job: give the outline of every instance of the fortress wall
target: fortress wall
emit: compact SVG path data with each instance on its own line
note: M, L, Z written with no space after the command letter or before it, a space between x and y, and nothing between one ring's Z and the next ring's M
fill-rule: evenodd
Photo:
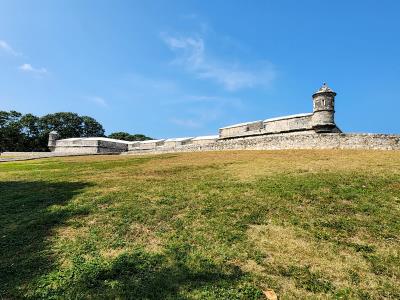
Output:
M294 149L353 149L376 150L400 150L400 135L370 134L354 134L332 133L323 133L319 134L293 134L289 135L285 134L268 135L233 139L219 140L214 143L203 145L189 144L191 145L183 145L174 149L168 149L161 147L152 150L144 151L131 151L127 154L152 154L182 152L210 151L233 150L271 150Z
M126 143L121 143L109 141L99 140L98 142L98 146L100 151L97 153L114 152L123 152L128 150L128 144ZM104 149L109 149L107 150Z
M140 143L139 145L139 149L146 150L151 150L156 148L157 147L164 145L165 141L163 140L148 140L150 141L145 141Z
M290 118L272 121L264 121L264 130L267 132L282 132L296 130L303 130L312 129L312 115L308 116Z
M199 145L199 146L203 145L207 145L211 143L215 143L216 142L216 138L215 140L209 139L205 139L201 140L195 140L191 141L191 143L187 145Z
M128 151L133 150L135 150L139 148L140 142L138 141L134 142L129 142L128 145Z
M95 147L98 145L98 141L96 140L89 140L78 138L74 139L56 140L56 147L72 147L76 146L85 147Z
M92 140L84 139L73 139L69 140L58 140L56 143L55 152L60 153L67 153L86 154L105 153L124 152L128 150L128 145L123 143L109 141L90 139Z
M245 133L257 131L262 131L264 126L262 121L258 121L254 122L244 123L222 128L219 131L220 137L227 137L239 135Z
M81 146L75 145L77 146L57 146L55 149L54 153L62 153L81 154L95 154L99 153L98 150L99 150L97 146L89 147L91 146Z
M167 141L164 143L164 147L173 148L177 147L178 146L182 144L180 142L172 141Z
M292 116L281 118L271 119L263 121L259 121L250 123L245 123L223 128L220 129L220 138L239 138L242 136L247 136L263 134L273 134L295 132L305 131L309 131L313 130L313 114L309 113L309 114L294 115Z
M174 140L168 141L167 139L164 143L164 147L166 147L173 148L178 147L182 145L190 144L191 143L191 139L185 139L183 140Z

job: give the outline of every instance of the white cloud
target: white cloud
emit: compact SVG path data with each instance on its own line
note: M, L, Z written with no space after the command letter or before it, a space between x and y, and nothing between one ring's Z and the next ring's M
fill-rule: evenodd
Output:
M96 96L92 96L90 97L86 97L87 100L99 106L104 107L108 107L108 103L107 102L104 98Z
M220 84L229 91L233 91L245 88L251 88L257 86L267 86L272 82L275 77L275 71L271 65L264 63L260 63L255 67L244 67L241 65L233 63L227 63L221 60L211 59L206 56L205 47L205 43L203 39L198 37L174 37L162 34L163 42L178 56L174 63L184 66L187 70L194 73L199 78L212 80Z
M0 40L0 49L5 52L14 56L20 56L21 54L14 50L6 41L2 40Z
M47 69L43 68L35 68L30 64L24 63L26 64L21 65L19 68L21 71L29 73L33 73L41 75L47 74L48 73Z
M180 57L175 61L180 63L185 64L190 67L196 69L201 68L205 64L204 59L204 43L203 39L199 38L188 37L184 38L177 38L163 35L163 40L172 51L176 52L180 52Z

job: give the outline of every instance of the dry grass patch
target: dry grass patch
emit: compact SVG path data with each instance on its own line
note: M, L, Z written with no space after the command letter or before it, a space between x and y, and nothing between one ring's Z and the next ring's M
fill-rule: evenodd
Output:
M367 172L371 174L379 174L383 171L389 169L393 170L396 174L400 174L400 160L398 151L376 151L372 150L368 151L352 150L283 150L281 151L248 151L242 155L238 161L227 168L231 175L241 180L252 180L258 177L272 175L279 173L293 173L297 174L306 173L331 172ZM229 152L228 157L232 158L236 156L236 152Z
M311 238L304 232L300 232L292 227L286 227L271 224L267 225L252 226L248 231L248 235L250 239L257 247L261 251L266 254L265 268L271 267L275 269L279 272L287 270L291 268L305 269L309 270L311 274L320 274L323 279L330 283L338 289L344 290L353 286L352 275L357 277L357 286L361 289L373 294L378 286L377 278L370 273L369 266L362 256L362 253L341 249L333 244L316 241ZM296 276L288 276L291 283L289 286L283 285L281 289L284 293L289 295L299 288Z

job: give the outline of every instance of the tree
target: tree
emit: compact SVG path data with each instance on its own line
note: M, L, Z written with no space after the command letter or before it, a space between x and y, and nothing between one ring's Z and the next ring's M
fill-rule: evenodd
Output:
M40 118L31 114L22 115L21 113L14 111L0 111L0 151L47 151L48 136L49 132L54 130L58 132L61 138L98 136L104 136L104 131L103 126L94 119L88 116L79 116L78 114L69 112L62 112L46 115Z
M149 137L142 134L136 134L132 135L126 132L117 132L110 134L108 137L110 138L128 141L139 141L150 140L153 139Z
M82 123L82 118L78 114L69 112L58 112L60 113L49 114L44 116L40 118L40 127L42 135L47 135L51 131L57 131L61 139L62 138L79 137L83 134Z
M130 141L130 134L125 132L115 132L108 135L108 138L112 138L114 139Z
M7 112L5 111L0 111L0 151L22 151L23 145L23 136L21 132L21 126L20 121L22 114L18 112L14 111Z
M83 122L82 131L82 135L80 136L87 137L103 137L105 132L102 125L95 120L94 118L87 116L82 116L82 124Z
M29 149L29 151L47 151L47 143L43 143L40 139L40 133L39 124L40 118L31 114L27 114L22 116L20 120L21 130L22 135L24 136L23 141L23 149Z

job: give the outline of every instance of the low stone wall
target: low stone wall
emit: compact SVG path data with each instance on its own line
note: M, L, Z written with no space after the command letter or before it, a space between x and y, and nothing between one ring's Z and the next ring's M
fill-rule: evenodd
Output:
M138 149L146 151L155 149L157 147L164 145L164 141L166 140L146 140L148 141L143 141L139 143ZM131 147L128 147L128 151L130 148ZM133 146L131 149L134 148Z
M63 152L65 153L59 152L3 152L0 156L0 163L5 162L22 161L39 159L48 158L63 157L74 156L97 155L115 154L119 154L118 152L116 153L85 153Z
M0 152L0 157L13 157L11 158L18 157L36 157L40 156L45 157L51 156L54 154L51 152L2 152L1 154Z
M87 146L57 146L54 153L68 153L75 154L73 153L80 154L95 154L99 153L99 148L96 146L91 146L93 147Z
M208 136L200 136L192 139L188 144L203 145L204 145L216 142L219 138L219 135L210 135Z
M165 153L184 152L207 151L236 150L271 150L294 149L354 149L377 150L400 150L400 135L372 134L352 134L334 133L306 134L302 133L300 134L285 134L267 135L230 139L219 140L214 143L203 145L195 145L193 144L180 146L173 149L160 147L150 150L141 150L129 151L128 154L152 154Z
M87 154L110 153L120 152L124 152L128 150L128 143L119 143L111 141L99 140L91 139L93 140L85 139L77 139L75 140L61 140L57 141L55 151L57 153L66 153Z

